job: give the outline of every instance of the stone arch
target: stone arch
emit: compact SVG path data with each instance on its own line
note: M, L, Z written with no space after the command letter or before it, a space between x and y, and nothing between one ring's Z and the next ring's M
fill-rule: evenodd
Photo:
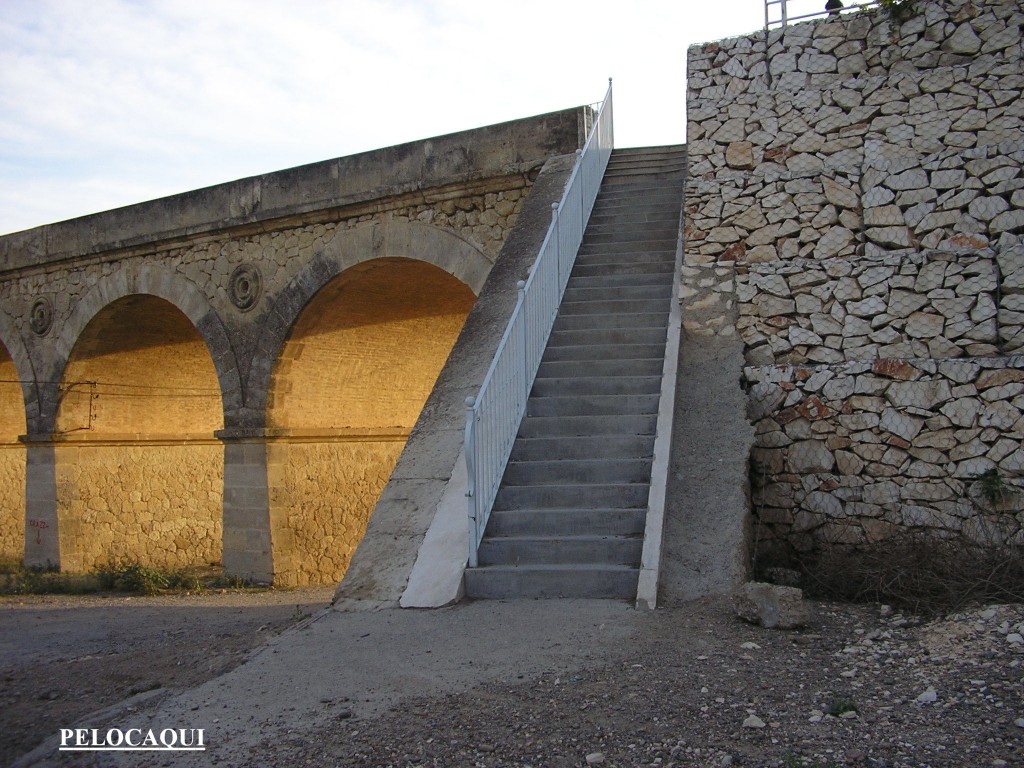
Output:
M39 414L39 388L35 373L35 368L19 330L11 318L4 312L0 312L0 342L6 349L12 360L21 388L24 404L27 429L31 429Z
M269 506L275 583L286 586L340 581L364 533L370 516L476 299L469 287L440 267L423 260L388 257L359 262L332 278L307 304L294 323L276 363L268 392L266 421Z
M203 340L212 359L221 391L221 398L225 412L241 409L243 399L242 384L237 360L225 326L206 296L195 283L171 269L156 265L143 265L133 268L121 269L100 279L92 289L78 301L67 319L63 322L50 356L50 374L40 388L40 427L42 432L53 433L57 413L60 383L71 354L83 331L98 314L114 302L132 295L149 295L167 301L188 318Z
M273 298L272 307L264 320L249 371L246 388L246 404L250 419L262 419L266 412L267 398L273 367L294 324L307 305L319 291L336 277L350 268L368 261L384 258L404 258L432 264L460 281L478 296L493 264L481 249L452 232L422 223L385 221L369 223L352 229L339 231L310 264Z
M55 501L62 569L79 572L125 560L159 568L206 567L221 561L222 546L223 446L214 434L223 427L224 411L220 383L208 345L190 318L175 304L150 292L129 292L94 313L65 357L54 424Z

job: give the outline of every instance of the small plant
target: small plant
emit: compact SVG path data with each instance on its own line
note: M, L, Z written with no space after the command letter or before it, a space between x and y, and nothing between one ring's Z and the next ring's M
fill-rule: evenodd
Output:
M100 592L121 592L154 595L164 592L197 593L212 589L260 589L241 577L224 575L218 566L185 568L171 571L145 566L135 561L122 560L111 562L88 573L62 573L53 568L35 568L13 563L0 569L0 594L84 594Z
M925 615L942 615L959 611L968 605L1006 602L1013 603L1024 602L1024 546L979 543L962 536L946 538L915 531L904 531L872 545L855 548L838 544L823 544L813 551L784 560L778 559L759 566L786 566L800 571L805 595L820 599L887 604L902 610Z
M839 717L845 713L857 711L857 707L852 699L844 697L836 697L830 704L826 710L826 714L830 715L834 717Z
M98 570L100 583L106 588L116 591L137 592L146 595L156 595L160 590L169 588L170 583L168 577L159 571L142 565L136 562L128 562L109 568Z
M909 20L917 13L916 4L916 0L879 0L880 4L896 22L901 24Z
M60 573L51 568L33 567L18 566L7 568L0 575L0 594L86 594L98 592L101 588L94 576L90 574L70 574Z
M996 507L1004 503L1012 495L1013 491L1004 481L997 468L993 467L977 476L978 488L981 495L992 507Z

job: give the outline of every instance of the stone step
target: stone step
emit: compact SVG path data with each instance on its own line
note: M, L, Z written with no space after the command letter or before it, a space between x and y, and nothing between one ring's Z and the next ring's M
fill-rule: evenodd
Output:
M527 416L522 420L518 434L519 438L594 436L627 436L654 435L656 431L657 414L641 414L639 415L592 416Z
M607 173L603 181L606 190L613 189L616 184L631 184L639 180L648 181L665 181L667 186L674 182L681 187L686 179L687 161L675 161L670 163L662 164L655 162L636 162L628 165L624 164L618 164Z
M678 240L675 236L654 240L641 240L621 242L584 242L581 246L577 256L593 254L615 254L625 258L632 254L643 253L670 253L674 256Z
M667 248L631 250L617 253L605 247L597 247L592 251L578 253L572 274L577 274L576 270L582 267L641 264L648 265L659 264L668 266L670 274L675 269L675 244L671 249Z
M588 226L605 226L609 224L622 224L628 226L677 226L681 217L682 201L682 190L671 195L664 195L654 200L644 200L641 192L630 195L623 194L609 199L593 209Z
M570 303L577 302L598 301L611 299L618 300L641 301L651 299L666 299L671 298L673 289L671 283L665 284L664 280L659 284L627 285L611 288L604 286L594 288L582 287L567 287L563 295L563 302Z
M682 155L684 157L687 153L687 145L683 143L641 147L616 148L610 157L617 159L626 159L638 157L670 157Z
M671 286L671 274L664 272L650 272L616 273L597 275L579 275L574 271L567 284L567 290L574 289L600 289L613 290L629 286L653 286L664 287L667 281Z
M533 566L495 566L465 570L466 593L468 597L482 599L573 598L631 599L635 598L639 577L639 569L627 566L595 565L537 565Z
M634 225L629 228L612 225L589 228L582 242L581 247L599 244L611 244L615 243L624 245L640 242L670 242L674 245L677 240L678 232L678 227L672 224L663 225Z
M579 280L597 277L628 275L642 275L657 276L662 279L671 280L674 269L674 263L666 258L652 261L633 260L624 262L618 260L602 263L577 263L571 274L571 280Z
M661 242L670 241L674 244L678 237L679 229L677 223L667 222L648 224L636 224L628 225L629 230L617 234L614 230L616 226L614 223L596 226L592 229L588 228L587 232L581 240L581 247L594 244L602 244L620 242L624 244L632 244L638 242Z
M572 395L548 397L532 397L528 400L526 412L528 416L546 417L609 416L656 414L658 409L659 395L655 393L646 395Z
M507 467L502 482L508 487L554 485L626 484L646 484L650 480L651 459L563 459L553 457L549 459L511 462Z
M596 507L586 509L574 508L538 510L534 509L494 510L489 519L487 530L488 536L541 535L638 535L643 534L646 512L644 508L624 508L612 509Z
M648 483L627 484L613 483L609 484L591 483L589 484L561 485L549 484L506 486L501 487L496 497L494 509L554 509L598 507L607 508L646 508L649 490Z
M552 331L548 343L548 352L564 347L589 346L604 346L632 344L653 345L663 345L666 337L665 325L658 327L634 326L624 325L620 326L609 326L597 328L580 328Z
M658 358L664 354L664 344L627 344L588 344L553 346L549 345L542 358L542 362L583 362L617 360L644 360Z
M532 396L537 397L559 396L618 395L631 395L656 394L660 392L661 384L661 372L657 375L639 376L623 376L605 377L597 376L584 378L576 377L544 377L536 379L532 391Z
M662 208L653 209L647 206L640 208L623 208L619 210L599 209L595 208L590 218L588 226L604 226L608 224L670 224L677 227L680 219L680 206L666 206Z
M576 331L613 331L638 328L644 328L653 329L666 327L667 319L664 313L638 313L619 313L595 313L575 315L558 315L554 323L552 336L563 332Z
M482 568L491 565L555 565L565 563L597 565L623 565L639 567L643 541L641 536L588 535L568 536L523 535L491 538L483 540L478 551L479 564Z
M595 459L606 458L615 459L648 458L652 456L654 440L653 435L633 436L605 436L534 438L517 440L510 456L510 461L525 461L546 459L554 456L563 459Z
M564 301L560 307L559 312L568 315L611 314L617 313L624 314L661 312L667 314L669 310L670 298L658 298L654 299L636 300L612 299L596 301L576 301L572 302Z
M549 378L583 378L624 376L628 377L661 375L663 368L663 357L637 360L602 360L583 363L575 361L562 361L542 362L538 370L538 377Z
M648 205L671 201L681 202L681 191L684 186L684 180L680 180L667 182L662 179L653 179L645 181L634 176L626 176L619 180L624 182L612 187L603 188L595 200L595 207L599 206L603 209L604 205L611 201L627 200L636 201L645 201Z

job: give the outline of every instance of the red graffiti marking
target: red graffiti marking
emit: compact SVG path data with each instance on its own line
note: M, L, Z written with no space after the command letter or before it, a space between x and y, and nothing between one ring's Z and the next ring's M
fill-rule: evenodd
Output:
M49 529L49 525L45 520L30 519L28 522L29 526L36 529L36 543L41 545L41 529Z

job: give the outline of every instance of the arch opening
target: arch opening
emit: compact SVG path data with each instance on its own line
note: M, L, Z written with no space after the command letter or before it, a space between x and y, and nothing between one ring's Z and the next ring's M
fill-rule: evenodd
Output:
M152 295L135 294L111 302L90 320L76 342L61 379L55 434L58 523L61 531L61 562L63 570L80 571L127 561L158 568L174 569L220 563L222 548L223 450L213 433L224 426L221 393L214 365L206 346L192 322L174 304Z
M367 522L476 299L471 289L447 272L431 264L406 258L379 258L350 267L321 288L301 312L275 363L268 395L268 482L275 583L286 585L339 582L366 530Z
M22 389L13 359L5 346L0 343L0 564L20 564L24 559L25 536L25 484L26 452L18 437L26 432L25 402Z

